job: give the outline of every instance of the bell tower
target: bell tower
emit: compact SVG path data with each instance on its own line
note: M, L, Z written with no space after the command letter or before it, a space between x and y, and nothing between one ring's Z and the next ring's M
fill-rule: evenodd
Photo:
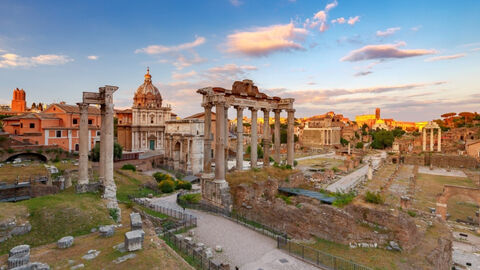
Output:
M26 110L26 95L24 90L16 88L13 92L13 98L11 104L11 110L14 112L25 112Z

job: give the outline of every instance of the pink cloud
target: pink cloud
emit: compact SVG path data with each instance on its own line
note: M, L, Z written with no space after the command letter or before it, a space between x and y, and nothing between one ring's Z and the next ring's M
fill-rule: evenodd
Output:
M182 51L187 49L191 49L195 47L199 46L205 43L206 39L203 37L198 37L192 42L190 42L172 46L158 45L150 45L144 48L139 49L135 50L135 53L158 54L162 54Z
M356 17L351 17L349 18L347 23L350 25L354 25L358 22L360 18L359 16L354 16Z
M302 41L308 32L306 29L295 27L293 23L282 25L274 25L266 27L260 27L250 31L238 32L227 37L227 44L228 48L227 51L233 53L238 53L250 56L265 56L274 52L281 51L302 50L304 49L302 45L297 42Z
M332 24L339 23L337 24L342 24L346 23L346 19L344 17L340 17L331 21Z
M447 55L434 57L428 58L424 61L429 62L445 60L449 60L454 59L461 58L467 55L464 53L459 53L461 54Z
M404 58L419 56L431 54L435 54L437 52L434 50L420 49L399 49L398 47L406 46L406 43L402 41L395 44L386 44L372 45L368 45L356 50L352 51L342 58L341 57L340 61L348 61L352 62L359 61L375 59Z
M393 28L389 28L384 31L379 30L376 32L376 36L383 37L393 35L393 34L401 29L400 27L395 27Z

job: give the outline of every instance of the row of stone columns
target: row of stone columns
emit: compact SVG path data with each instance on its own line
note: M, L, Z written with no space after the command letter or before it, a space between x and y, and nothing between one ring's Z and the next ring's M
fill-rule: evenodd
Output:
M332 143L332 130L323 130L323 144L326 145L331 145Z
M434 148L434 130L436 129L430 128L423 128L422 132L423 134L423 140L422 147L423 151L426 151L427 147L426 145L427 137L427 133L429 129L430 131L430 151L435 151ZM442 129L438 128L438 132L437 149L438 152L441 152L441 130Z
M215 163L215 179L218 181L224 180L227 169L228 149L228 107L225 103L220 101L215 103L216 109L216 122ZM204 173L211 173L211 146L212 142L211 135L211 114L212 104L204 104L205 116L204 159ZM257 124L258 116L258 109L254 107L250 107L251 115L251 140L250 163L252 168L256 168L258 160L257 152L258 142L258 128ZM242 106L235 106L237 113L237 140L236 167L239 171L243 169L243 111L246 108ZM270 143L271 143L269 119L270 113L270 109L262 109L264 116L264 131L262 140L264 153L263 162L264 166L269 166L270 160ZM288 115L287 146L287 164L293 166L294 140L294 114L295 110L291 109L287 110ZM280 163L280 142L281 138L280 133L280 109L274 109L275 116L275 123L274 128L275 140L274 145L275 153L274 158L275 162Z

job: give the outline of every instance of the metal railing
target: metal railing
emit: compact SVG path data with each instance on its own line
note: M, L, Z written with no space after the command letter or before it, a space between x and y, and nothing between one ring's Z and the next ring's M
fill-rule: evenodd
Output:
M373 270L373 269L342 258L327 253L311 247L306 246L302 244L294 242L286 238L279 236L277 239L277 247L302 260L309 262L322 268L330 269L335 270Z

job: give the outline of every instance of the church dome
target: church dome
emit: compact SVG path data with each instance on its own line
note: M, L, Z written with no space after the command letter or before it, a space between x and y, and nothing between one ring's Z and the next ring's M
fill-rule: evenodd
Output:
M162 105L162 98L158 89L158 88L153 85L151 78L152 77L149 72L149 68L147 68L147 72L144 77L144 83L138 87L135 93L134 98L134 102L133 107L140 108L160 108Z

